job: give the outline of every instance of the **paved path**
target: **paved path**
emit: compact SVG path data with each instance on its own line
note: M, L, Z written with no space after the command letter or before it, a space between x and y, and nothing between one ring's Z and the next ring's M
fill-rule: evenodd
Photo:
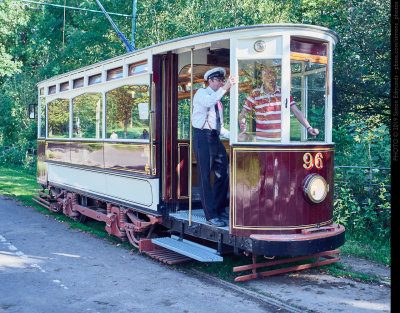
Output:
M311 312L328 313L332 312L371 313L390 312L391 292L390 286L383 284L367 284L323 274L321 271L306 271L244 282L243 286L255 292L244 293L243 288L236 286L238 290L219 283L217 279L204 279L187 275L136 253L131 253L106 241L70 228L65 224L57 221L15 201L0 195L0 312L36 313L103 312L167 312L200 313L241 312ZM288 304L279 307L282 302Z
M124 312L180 312L184 313L207 312L286 312L263 302L233 290L225 288L219 284L199 279L171 269L164 265L135 253L131 254L128 250L118 247L103 240L70 228L65 224L57 221L15 201L0 195L0 312L41 313L53 312L60 313L111 312L115 313Z

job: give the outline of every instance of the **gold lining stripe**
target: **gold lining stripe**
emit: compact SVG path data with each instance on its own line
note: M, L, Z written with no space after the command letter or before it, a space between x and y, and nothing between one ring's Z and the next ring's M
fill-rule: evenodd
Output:
M333 147L316 148L318 147L308 148L269 148L261 147L263 148L253 147L232 147L234 152L239 151L251 152L258 151L287 151L294 152L313 151L320 151L325 152L334 151Z
M271 226L256 226L250 227L233 225L234 230L235 229L239 229L258 230L294 230L312 228L320 226L330 225L333 221L333 219L330 219L330 220L323 222L315 224L304 225L298 226L275 227Z

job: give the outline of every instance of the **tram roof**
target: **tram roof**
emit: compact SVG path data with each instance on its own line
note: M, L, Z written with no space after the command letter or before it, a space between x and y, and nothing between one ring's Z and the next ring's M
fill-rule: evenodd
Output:
M319 33L327 34L334 39L335 43L339 40L339 35L335 32L325 27L306 24L276 23L274 23L276 24L263 24L246 26L242 26L215 30L207 32L190 35L173 39L163 42L158 43L130 52L108 59L61 74L42 81L36 85L40 85L46 82L59 79L66 76L72 75L75 73L81 72L101 65L114 62L118 59L144 52L151 49L158 48L155 54L179 49L187 47L188 43L186 42L196 38L204 37L204 43L211 41L214 34L215 35L225 33L235 34L244 31L264 29L273 30L285 29L302 30L307 30ZM162 49L163 45L166 49ZM225 40L230 38L224 38Z

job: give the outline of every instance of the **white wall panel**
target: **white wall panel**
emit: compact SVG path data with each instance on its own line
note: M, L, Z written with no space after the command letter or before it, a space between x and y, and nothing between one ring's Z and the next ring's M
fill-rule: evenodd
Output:
M125 175L113 174L97 170L89 170L51 163L47 163L48 173L48 180L50 184L52 183L69 187L93 194L106 197L112 199L148 209L157 210L159 187L159 179L148 179Z

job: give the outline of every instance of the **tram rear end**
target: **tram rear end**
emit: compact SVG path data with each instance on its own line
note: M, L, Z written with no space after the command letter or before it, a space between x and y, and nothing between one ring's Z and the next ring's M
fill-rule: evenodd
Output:
M285 31L276 31L270 34L238 39L232 45L236 48L231 51L231 58L236 59L230 71L239 73L239 86L231 95L231 103L237 103L236 107L231 108L231 120L237 121L232 131L230 151L231 178L230 211L230 234L242 237L248 237L248 250L253 253L274 256L293 256L308 255L336 249L345 242L345 227L333 223L334 155L334 145L332 141L332 52L337 38L328 32L324 34L303 29L300 31L295 29Z
M231 178L230 221L231 234L251 238L251 249L253 253L277 256L293 256L311 254L335 249L344 243L344 227L333 223L333 170L334 150L332 145L328 146L300 146L264 147L244 146L231 148L231 162L232 174Z

